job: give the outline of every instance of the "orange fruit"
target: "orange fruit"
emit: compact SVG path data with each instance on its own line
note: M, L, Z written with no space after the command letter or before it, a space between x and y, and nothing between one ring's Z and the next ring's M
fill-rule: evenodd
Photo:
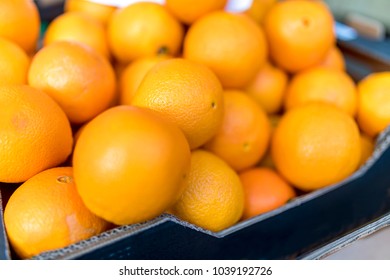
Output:
M182 42L184 34L183 28L179 21L168 12L165 7L155 3L143 2L139 2L128 6L114 13L108 25L108 38L111 49L116 59L122 62L127 63L138 58L160 54L166 54L174 56L179 52Z
M329 50L324 59L320 62L318 66L328 67L332 69L344 71L346 70L345 60L343 55L340 49L335 46Z
M374 137L387 127L390 123L390 97L388 93L390 90L390 72L377 72L366 77L358 83L358 108L357 119L361 130L369 136Z
M257 23L261 24L263 21L266 14L269 10L277 1L278 0L253 0L251 5L249 9L245 11L245 13L254 19Z
M25 181L34 175L44 170L58 165L65 161L71 152L72 146L72 132L69 122L61 108L48 96L44 93L38 90L25 85L0 86L0 104L4 104L1 109L0 118L0 158L0 182L15 183Z
M122 104L130 105L135 94L139 86L143 80L148 71L159 62L160 62L168 58L167 56L155 56L151 57L146 57L135 60L124 68L119 75L119 103Z
M106 110L87 124L83 129L76 144L73 156L74 176L78 191L87 207L97 215L115 224L121 225L142 222L153 218L161 214L172 206L179 198L182 193L187 182L190 160L190 150L187 142L180 129L161 118L154 111L125 105Z
M0 85L23 84L27 84L27 72L30 64L30 60L24 50L15 43L6 39L0 38Z
M334 26L334 20L330 11L323 3L316 1L297 0L299 1L280 1L271 7L264 20L264 28L268 41L271 58L275 61L277 65L290 72L297 72L318 64L323 60L329 51L334 45L335 41Z
M311 103L292 109L284 114L275 130L272 140L271 152L275 165L282 176L299 189L306 191L310 191L328 186L332 184L337 183L351 175L357 168L360 161L361 155L360 133L357 125L352 117L335 106L325 103Z
M0 3L0 36L10 40L17 44L28 53L32 53L36 50L40 29L40 16L36 4L30 0L2 0Z
M263 167L274 169L276 168L274 162L272 158L271 149L271 143L273 142L270 142L270 145L269 145L265 154L262 158L260 162L259 161L258 166ZM271 125L271 128L270 139L272 139L273 134L282 116L283 115L268 115L269 120Z
M234 14L222 11L219 11L208 14L201 18L192 25L188 31L184 43L183 57L190 60L204 64L214 71L225 88L239 88L243 87L251 81L255 76L260 67L265 63L267 55L267 43L262 28L258 25L248 16L241 14Z
M270 124L267 115L259 105L244 92L235 90L224 91L224 118L220 127L217 133L210 141L205 144L205 148L217 155L228 163L236 171L242 170L250 167L256 164L264 155L268 147L270 136Z
M44 36L43 44L46 46L54 42L61 41L68 41L82 43L92 48L99 53L108 58L110 56L107 38L106 37L106 31L103 25L98 21L88 15L81 12L69 12L56 17L49 25Z
M314 67L296 74L292 79L287 88L285 99L285 108L286 110L315 101L320 101L332 104L343 110L351 116L355 116L357 109L357 91L355 83L349 75L343 71L322 67Z
M212 138L217 132L222 122L223 116L223 94L221 85L215 74L206 67L200 64L183 59L176 58L163 61L154 66L146 75L138 90L133 98L132 105L149 108L158 112L170 121L176 124L184 133L192 149L199 147Z
M34 57L31 64L28 75L28 81L30 85L44 91L57 101L67 115L70 121L78 124L83 123L91 119L109 107L115 96L116 84L116 80L114 70L107 60L93 50L79 43L62 41L53 43L40 50Z
M190 169L188 183L183 194L179 200L170 211L175 215L181 219L198 226L211 231L217 232L227 228L238 222L242 214L244 206L244 195L243 188L237 173L220 158L209 152L201 150L194 150L191 156L191 167Z
M375 147L374 139L362 133L360 138L361 142L361 148L362 148L360 164L359 166L362 166L372 155L374 151Z
M281 110L283 103L285 92L288 82L288 77L286 73L279 68L274 66L267 62L257 73L254 79L245 87L245 91L258 102L263 109L269 114L277 113Z
M21 258L29 258L45 251L57 249L61 248L91 237L100 233L108 229L109 223L91 213L85 206L77 192L72 173L72 167L60 167L46 170L34 176L19 186L11 196L5 208L4 215L4 221L8 237L13 248Z
M215 0L211 1L205 0L166 0L165 4L169 11L182 22L189 25L193 23L198 19L203 16L214 11L219 10L223 10L228 0Z
M286 204L288 201L296 196L294 188L283 178L276 172L268 168L257 168L259 167L246 170L240 173L239 176L243 186L245 197L244 211L242 217L244 220L270 211L278 208Z
M98 20L105 25L106 25L110 18L112 14L116 11L116 7L112 6L109 6L101 4L86 0L66 0L65 3L64 8L65 12L75 12L73 11L81 12L90 16Z

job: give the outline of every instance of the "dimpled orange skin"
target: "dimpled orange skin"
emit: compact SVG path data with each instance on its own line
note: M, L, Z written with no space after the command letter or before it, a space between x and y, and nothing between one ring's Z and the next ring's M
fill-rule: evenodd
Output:
M16 44L11 41L1 38L0 39L0 85L21 84L27 84L27 74L30 62L29 58L23 49Z
M312 103L292 109L284 114L274 132L271 147L272 157L278 171L291 183L298 188L305 191L310 191L324 187L339 182L352 174L357 168L360 161L361 155L360 133L358 127L353 118L333 105L322 103Z
M243 91L228 90L224 92L224 119L220 128L216 135L210 141L205 144L205 148L217 155L228 163L237 172L255 165L264 156L269 144L271 130L270 123L266 114L260 106Z
M103 24L106 25L113 13L115 12L117 8L116 7L104 5L96 3L86 0L66 0L64 8L65 12L71 12L75 11L84 13L98 20Z
M72 123L80 124L88 121L109 107L116 94L116 79L114 70L108 61L102 56L93 50L75 42L63 42L56 42L40 50L34 57L31 64L28 75L28 79L29 85L44 91L52 97L63 109Z
M242 88L252 80L262 65L266 62L267 54L267 44L264 33L261 27L252 20L249 16L241 14L234 14L222 11L218 11L209 14L196 21L190 28L187 33L184 43L183 57L203 64L213 70L225 88Z
M127 63L133 60L141 57L158 55L160 53L175 56L179 51L181 47L184 34L183 28L179 21L168 12L165 7L155 3L139 2L128 6L115 12L109 22L107 31L109 43L111 50L116 59L123 63Z
M167 122L151 110L123 105L107 110L87 124L79 136L74 152L73 161L75 182L80 195L88 208L97 215L115 224L122 225L143 222L159 215L169 208L178 200L186 185L190 164L190 151L188 143L180 130L175 126Z
M183 59L170 59L159 63L150 70L139 87L132 101L132 105L149 108L156 111L176 125L183 131L192 149L198 148L212 138L216 133L222 123L223 115L223 96L222 87L215 74L206 67L200 64Z
M7 104L0 110L0 154L0 182L15 183L25 181L34 175L48 168L54 167L65 161L71 152L73 141L71 128L68 120L65 114L57 104L48 96L44 93L38 90L25 85L16 85L12 86L0 86L0 104Z
M71 167L60 167L46 170L38 174L31 178L19 187L11 196L5 208L4 215L4 219L5 225L10 242L17 253L22 258L28 258L48 250L58 249L101 233L109 227L109 223L91 213L85 206L78 194L74 182Z
M315 1L298 0L294 1L281 1L274 4L267 14L264 20L264 29L269 45L270 55L277 65L286 70L293 73L297 72L318 64L324 59L329 50L333 47L335 42L334 25L334 20L330 11L323 3Z
M32 0L4 0L0 2L0 36L10 40L17 44L29 54L32 54L36 50L40 29L40 18L37 6Z

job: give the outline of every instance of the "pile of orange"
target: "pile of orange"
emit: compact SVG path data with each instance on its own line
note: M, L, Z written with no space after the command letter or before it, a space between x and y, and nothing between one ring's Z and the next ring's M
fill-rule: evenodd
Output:
M343 56L336 44L333 15L323 2L306 0L284 1L254 0L249 10L233 13L225 10L227 1L167 0L165 5L141 1L119 9L82 0L67 0L63 14L52 21L43 36L43 46L38 50L39 13L31 0L5 0L0 2L0 105L0 182L20 184L6 205L4 214L7 233L12 246L21 258L29 258L44 251L57 249L90 237L116 226L146 222L166 212L211 232L224 230L241 221L279 208L300 195L341 182L357 170L371 155L377 135L390 124L390 72L375 73L356 83L348 74Z

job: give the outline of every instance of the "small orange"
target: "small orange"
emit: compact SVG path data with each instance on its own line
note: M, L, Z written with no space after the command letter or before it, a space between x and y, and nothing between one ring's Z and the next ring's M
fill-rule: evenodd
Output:
M285 92L288 82L288 77L286 73L281 69L276 67L269 63L266 63L257 73L254 79L246 86L245 91L258 102L263 109L269 114L273 114L277 113L281 110L283 103Z
M346 72L324 67L314 67L296 74L292 79L287 88L285 100L285 108L286 110L315 101L320 101L332 104L343 110L351 116L355 116L357 109L357 105L358 101L356 85L350 76Z
M181 219L208 230L216 232L223 230L237 223L242 215L244 204L244 195L243 188L237 173L221 159L213 154L202 150L194 150L191 156L191 165L188 182L184 192L180 199L170 211Z
M10 40L17 44L29 54L31 54L36 50L40 29L40 16L36 4L30 0L2 0L0 3L0 36Z
M234 170L239 171L255 165L264 155L268 146L270 138L270 125L269 120L266 114L260 106L244 92L235 90L229 90L224 92L224 118L219 130L213 138L205 144L205 148L217 155L228 163Z
M0 38L0 85L23 84L27 84L27 74L30 62L30 60L24 50L15 43L6 39Z
M112 15L116 10L116 7L112 6L105 5L86 0L66 0L65 3L64 8L65 12L75 12L73 11L81 12L90 16L98 20L103 24L106 25Z
M166 0L165 4L169 11L182 22L189 25L193 23L198 19L203 16L209 13L218 10L222 10L225 6L228 0L212 0L214 1L206 0Z
M376 136L390 124L390 97L389 93L390 89L390 72L377 72L366 77L358 83L358 112L357 117L359 126L363 132L372 137Z
M360 138L361 140L361 145L362 149L360 165L361 166L371 157L374 151L375 147L374 139L362 133Z
M305 191L310 191L328 186L332 184L337 183L351 175L358 167L361 157L361 152L360 135L358 127L353 118L337 107L326 103L311 103L292 109L284 114L274 132L271 147L272 157L277 168L281 175L298 188Z
M222 122L223 116L223 94L221 84L213 72L203 65L184 59L177 58L163 61L154 66L146 75L138 90L133 98L132 105L149 108L156 111L169 120L177 125L184 133L192 149L202 146L216 134Z
M73 156L74 176L78 191L87 207L97 215L115 224L120 225L143 222L161 214L172 206L179 198L183 192L187 182L190 160L190 151L188 143L179 128L167 122L151 110L124 105L108 109L89 122L83 129L77 140Z
M335 46L330 49L325 57L320 63L318 66L328 67L337 70L345 71L346 69L345 60L343 55L341 51L338 47Z
M104 27L100 22L86 14L79 12L69 12L56 17L49 25L45 34L43 44L46 46L54 42L61 41L69 41L82 43L94 49L99 53L108 58L110 57L108 42L106 36L106 31Z
M278 0L253 0L251 5L249 9L245 11L245 13L252 17L257 23L261 24L263 21L266 14L269 10L277 1Z
M44 91L57 101L65 112L72 123L81 124L91 119L109 107L116 94L116 79L114 71L108 60L90 48L78 43L61 41L50 44L39 51L34 57L29 70L28 77L29 84L34 87Z
M331 13L324 3L316 1L297 0L295 1L280 1L271 7L264 20L264 28L269 44L271 58L275 61L277 65L290 72L297 72L320 63L335 43L334 24L334 20Z
M251 168L240 173L239 176L244 189L245 199L245 204L242 219L247 219L270 211L278 208L286 204L288 201L296 196L294 188L283 178L277 173L275 171L268 168Z
M143 80L148 71L159 62L161 62L169 57L163 55L163 56L144 57L136 60L131 63L124 68L119 75L119 103L121 104L130 105L135 94L139 86Z
M206 15L194 23L188 31L184 43L183 57L204 64L214 71L225 88L240 88L246 85L253 79L260 68L266 62L267 54L267 44L264 33L261 27L254 22L250 17L242 14L234 14L222 11L218 11Z
M7 86L0 86L0 103L2 106L0 113L0 182L15 183L25 181L34 175L48 168L54 167L64 162L71 153L72 145L72 132L68 119L57 103L46 94L38 90L25 85L12 85Z
M4 215L4 221L8 237L13 248L21 258L29 258L48 250L58 249L88 238L107 230L110 224L90 212L85 206L77 192L72 173L72 167L60 167L46 170L34 176L19 186L11 196L5 208Z
M165 7L155 3L145 2L139 2L121 9L114 13L108 25L108 39L113 54L119 62L127 63L142 57L163 54L174 56L179 52L182 42L184 34L183 28L179 21L168 12Z

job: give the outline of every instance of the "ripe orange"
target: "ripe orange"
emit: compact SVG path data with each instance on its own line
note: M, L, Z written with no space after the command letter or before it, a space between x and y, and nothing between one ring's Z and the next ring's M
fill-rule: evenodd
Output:
M5 208L4 215L4 222L9 240L18 255L22 258L29 258L48 250L58 249L88 238L98 234L109 228L109 223L91 213L85 206L77 192L74 182L71 167L60 167L46 170L34 176L21 185L16 190L11 196Z
M250 17L242 14L234 14L222 11L218 11L206 15L194 23L189 29L184 42L184 49L183 54L185 58L204 64L214 71L225 88L239 88L243 87L251 81L255 76L260 67L265 63L267 55L267 44L264 33L261 27L254 22Z
M187 142L180 129L164 120L151 110L123 105L106 110L87 124L83 129L76 144L73 156L74 176L78 191L87 207L97 215L113 223L121 225L142 222L153 218L161 214L175 203L182 193L187 182L190 160L190 150Z
M199 147L212 138L217 132L222 122L223 116L223 94L221 84L213 72L203 65L183 59L170 59L159 63L148 72L135 95L132 102L132 105L149 108L158 112L169 120L177 125L184 133L192 149Z
M40 18L38 10L35 3L30 0L2 0L0 3L0 36L10 40L17 44L29 54L33 53L36 49L40 30Z
M264 20L264 28L270 48L270 53L271 57L279 66L288 71L294 73L318 64L324 59L326 55L335 43L334 24L334 20L331 13L324 3L316 1L296 0L298 1L280 1L271 7Z
M112 14L116 11L116 7L104 5L92 2L93 1L83 0L66 0L64 8L65 12L72 12L74 11L81 12L90 16L98 20L105 25L106 25L110 18Z
M0 85L23 84L27 84L27 72L30 64L30 60L24 50L15 43L6 39L0 38Z
M40 50L34 57L29 70L28 77L28 81L30 85L36 88L41 89L55 99L65 112L72 123L81 124L91 119L109 107L115 96L116 84L116 80L114 70L107 60L93 50L75 42L63 42L54 43Z
M181 219L198 226L211 231L218 232L231 226L238 222L242 214L244 206L244 197L243 188L237 173L221 159L213 154L202 150L194 150L191 156L191 166L189 174L189 180L184 192L180 199L170 211Z
M345 71L346 70L345 61L344 57L340 49L335 46L330 49L325 57L320 63L318 66L328 67L337 70Z
M139 86L143 80L148 71L159 62L161 62L169 57L163 55L163 56L144 57L136 60L128 65L123 69L119 75L119 103L121 104L130 105L135 94Z
M388 94L390 90L390 72L380 72L369 75L358 83L358 113L357 115L358 123L362 131L369 136L374 137L387 127L390 123L390 95Z
M296 196L294 188L289 184L276 172L268 168L251 168L240 173L239 176L244 189L245 199L245 204L242 219L247 219L268 212L286 204L288 201Z
M374 151L375 147L374 139L362 133L360 138L361 142L361 146L362 150L361 154L361 158L359 166L362 166L372 155Z
M50 23L44 36L43 44L46 46L54 42L61 41L69 41L82 43L94 49L99 53L108 58L110 57L108 42L106 36L106 31L104 27L100 22L86 14L79 12L70 12L61 15L56 18Z
M277 1L278 0L253 0L251 5L249 9L245 11L245 13L252 17L257 23L261 24L263 21L266 14L269 10Z
M271 141L265 154L262 158L260 162L259 161L258 166L263 167L274 169L276 168L274 162L272 158L271 149L271 147L272 141ZM271 128L270 139L272 139L273 135L274 132L282 116L283 115L277 115L273 114L275 115L268 115L269 120L271 125Z
M264 110L269 114L273 114L277 113L281 110L283 103L285 92L288 82L288 77L286 73L279 68L274 66L267 62L257 73L254 79L246 86L245 90L253 99L257 101Z
M165 4L169 11L182 22L186 24L191 24L201 17L209 13L218 10L222 10L225 6L228 0L215 0L211 1L207 0L166 0Z
M287 110L299 106L315 101L320 101L332 104L343 110L351 116L355 116L357 109L357 91L355 83L349 75L343 71L322 67L314 67L296 74L292 79L287 88L285 100L285 107Z
M311 103L292 109L284 114L274 132L272 142L271 150L273 159L278 171L291 183L295 186L305 191L311 191L317 189L322 188L340 181L351 175L357 169L361 156L361 149L359 129L353 118L343 111L332 105L325 103Z
M224 118L221 126L216 134L210 141L206 143L205 148L217 155L228 163L234 170L239 171L255 165L264 155L268 146L270 138L270 125L269 120L266 114L260 106L244 92L234 90L224 91Z
M139 2L128 6L114 13L108 25L108 39L113 54L119 62L127 63L138 58L157 55L162 53L174 56L179 52L182 43L184 32L183 28L177 19L168 12L165 7L155 3L143 2Z
M0 113L0 153L0 182L14 183L25 181L34 175L48 168L54 167L64 162L71 152L72 146L72 132L69 122L61 108L48 96L44 93L36 89L24 85L0 86L0 104L3 104Z

